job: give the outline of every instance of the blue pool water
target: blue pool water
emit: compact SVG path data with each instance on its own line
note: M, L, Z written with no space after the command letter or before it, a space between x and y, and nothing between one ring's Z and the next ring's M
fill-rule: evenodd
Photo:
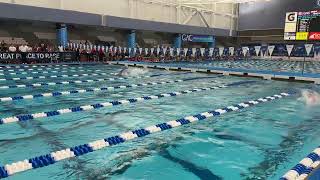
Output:
M320 129L320 109L316 107L306 107L304 103L298 100L298 95L261 104L239 111L228 113L224 115L152 135L98 151L80 157L62 161L51 166L16 174L9 179L174 179L178 177L182 179L277 179L309 153L318 145ZM303 89L311 89L319 91L318 86L291 82L265 81L252 78L225 77L204 74L175 72L159 70L149 70L139 78L78 84L49 86L30 88L0 89L0 97L35 94L58 91L69 91L78 89L103 87L174 80L195 79L182 82L133 88L119 89L94 93L82 93L64 96L5 102L0 102L0 118L54 110L110 101L194 89L238 82L252 82L245 84L219 89L192 93L184 95L140 102L128 105L124 105L37 119L24 122L13 123L0 125L0 166L74 146L116 135L129 131L208 111L259 98L290 91L298 92ZM0 86L35 83L93 79L97 78L118 77L115 75L93 77L53 78L39 80L1 81ZM100 70L109 74L118 72L124 67L108 65L83 65L86 70ZM67 72L62 74L80 74L84 72ZM155 77L144 77L142 76L160 75ZM23 75L5 77L23 77Z
M238 61L213 61L191 62L180 62L160 63L156 63L157 65L172 66L192 68L203 68L215 70L234 71L246 72L255 73L260 73L278 75L298 76L313 77L319 78L320 68L320 61L289 61L265 60L240 60ZM147 64L143 62L134 62L137 64L141 63L142 64Z

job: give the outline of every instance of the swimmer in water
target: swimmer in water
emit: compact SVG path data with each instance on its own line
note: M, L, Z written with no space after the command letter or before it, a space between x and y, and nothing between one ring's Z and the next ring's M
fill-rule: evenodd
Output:
M311 106L315 106L320 104L320 96L317 92L309 90L302 90L302 97L298 99L303 101L307 104L305 105Z
M145 69L135 68L125 68L121 70L117 75L118 76L139 76L148 72L149 71Z

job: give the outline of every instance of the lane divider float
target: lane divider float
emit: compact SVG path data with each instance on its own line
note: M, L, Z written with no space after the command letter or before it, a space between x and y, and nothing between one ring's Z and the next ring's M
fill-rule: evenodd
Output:
M166 81L153 82L149 82L137 84L123 85L110 87L94 88L83 89L79 89L68 91L64 91L58 92L60 91L54 92L50 92L32 95L15 96L11 97L4 97L0 98L0 102L16 101L21 100L33 99L40 98L52 97L63 96L74 94L88 93L89 92L91 93L95 92L108 91L112 91L118 89L123 89L139 87L148 86L165 84L169 84L181 82L190 81L190 79L184 79L180 80Z
M305 158L303 159L295 166L290 170L282 177L281 176L280 180L303 180L307 179L310 174L315 170L320 167L320 147L317 148Z
M241 103L223 108L197 114L192 116L188 116L183 118L162 123L144 128L134 130L110 137L99 140L94 141L84 144L61 150L53 152L43 155L4 165L5 166L0 167L0 178L5 178L13 175L17 173L39 168L45 167L56 163L60 161L69 159L80 156L99 150L112 146L114 146L137 138L141 138L155 133L167 130L176 128L181 126L200 121L213 117L219 116L226 113L236 111L262 103L283 98L292 94L286 93L279 94Z
M55 110L30 114L25 114L14 116L4 118L0 119L0 124L7 124L11 123L20 122L42 118L57 116L66 114L71 113L81 112L108 107L112 107L120 105L125 105L145 101L167 97L173 97L191 93L205 91L224 88L230 87L226 85L222 85L220 86L215 86L203 88L197 88L189 90L182 91L176 92L166 93L155 95L145 96L137 98L124 99L124 100L106 102L93 104L89 105L85 105L74 107Z
M173 75L177 75L175 74L155 74L157 75L152 75L148 76L148 75L143 76L131 77L125 77L107 78L94 79L82 80L69 81L51 82L42 82L31 84L24 84L12 85L0 86L0 90L3 89L23 88L32 88L46 86L66 85L69 84L79 84L96 82L109 81L125 80L130 79L136 79L149 78L162 76ZM181 73L180 73L178 74L183 74Z
M70 75L66 74L58 75L42 76L32 76L20 77L10 78L6 78L0 79L0 81L10 81L27 80L42 79L59 78L65 78L76 77L80 77L97 76L101 76L110 75L107 73L89 73L87 74L76 74Z
M24 71L18 72L10 72L0 73L0 75L4 76L9 75L7 76L12 75L20 75L37 74L43 74L56 73L60 73L77 72L99 72L103 70L88 70L82 69L78 69L76 70L71 70L55 71L56 70L52 71L32 71L28 72Z
M0 69L1 72L21 72L30 71L34 71L38 70L36 71L51 70L61 70L76 69L82 69L84 68L80 66L78 67L51 67L35 68L27 68L21 69L23 68L15 69Z
M19 68L23 67L21 68L25 67L23 68L34 67L52 67L56 66L54 67L65 66L65 67L70 65L62 64L49 64L47 65L0 65L0 68Z

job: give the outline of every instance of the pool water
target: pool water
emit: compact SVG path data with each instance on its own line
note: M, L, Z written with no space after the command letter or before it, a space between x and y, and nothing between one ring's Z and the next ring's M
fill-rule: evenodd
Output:
M261 104L238 111L225 114L221 116L140 138L82 156L59 162L54 165L24 172L13 175L10 179L143 179L224 179L228 180L243 179L278 179L318 145L320 129L320 109L316 107L306 107L304 103L298 100L299 92L297 95ZM116 135L129 131L224 107L259 98L290 91L298 92L303 89L311 89L319 91L319 87L314 85L290 82L266 81L252 78L234 77L194 73L186 73L157 70L148 70L138 78L133 76L129 79L88 83L37 87L31 88L13 88L0 90L0 97L35 94L58 91L69 91L79 89L103 87L163 81L189 79L188 81L173 83L90 93L82 93L63 96L31 99L6 102L0 102L1 118L25 114L48 111L116 100L194 89L238 82L252 82L225 88L192 93L184 95L164 98L82 112L73 113L21 122L0 125L0 166L74 146ZM20 84L28 84L40 82L52 82L114 77L119 76L110 74L119 72L124 67L109 65L82 65L83 69L90 70L101 70L109 75L94 77L53 78L41 80L0 81L0 86ZM85 72L66 72L62 74L80 74ZM24 75L17 75L13 77L21 77ZM158 75L153 77L144 76Z
M281 60L283 61L275 60L257 60L251 59L249 60L227 61L222 60L206 61L198 62L200 61L190 62L180 62L160 63L156 63L158 64L174 66L182 67L195 68L199 68L214 69L218 68L223 70L224 69L239 71L255 72L266 73L288 73L292 75L296 75L313 76L319 77L320 69L320 61L303 61L303 59L300 61L287 61ZM134 63L139 64L139 61Z

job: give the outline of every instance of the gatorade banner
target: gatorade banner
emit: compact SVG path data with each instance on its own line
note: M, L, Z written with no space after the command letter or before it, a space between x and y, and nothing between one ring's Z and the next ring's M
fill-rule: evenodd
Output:
M275 48L275 46L273 44L272 46L268 46L269 57L270 55L271 57Z
M222 56L223 55L224 47L219 47L219 56Z
M305 44L305 48L307 53L307 56L309 56L313 47L313 44Z
M286 45L287 53L288 51L288 56L290 56L292 51L294 47L294 45Z
M247 47L242 47L242 51L244 56L246 56L248 52L249 48Z
M201 56L204 56L205 48L200 48Z
M212 57L213 56L214 48L210 48L209 51L209 56Z
M259 55L261 49L261 46L255 46L254 49L255 47L256 56L260 56Z
M234 54L234 47L229 47L229 52L232 57Z

